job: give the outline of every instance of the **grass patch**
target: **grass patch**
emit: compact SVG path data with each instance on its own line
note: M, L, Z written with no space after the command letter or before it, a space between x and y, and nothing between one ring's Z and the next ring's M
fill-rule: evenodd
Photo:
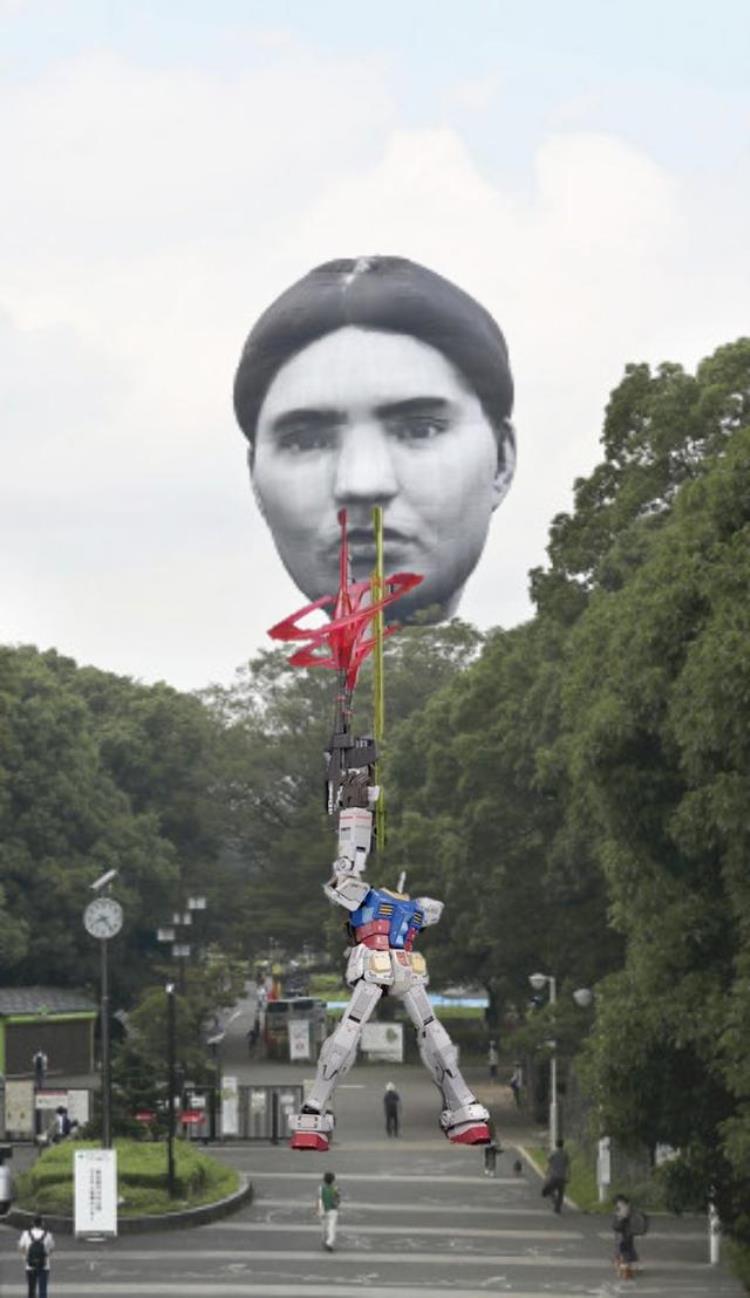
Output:
M117 1139L115 1146L118 1157L118 1193L121 1199L118 1211L123 1217L162 1213L215 1202L234 1192L240 1186L237 1172L198 1150L188 1142L176 1140L174 1145L176 1197L170 1198L167 1189L167 1142L149 1143ZM43 1152L32 1168L18 1177L16 1189L16 1206L27 1211L68 1216L73 1215L73 1164L76 1149L99 1148L96 1142L68 1140Z
M658 1181L654 1178L629 1182L625 1177L619 1178L616 1186L610 1188L611 1193L603 1203L599 1202L594 1157L574 1142L566 1142L565 1148L571 1159L571 1176L565 1191L582 1211L609 1214L613 1212L613 1193L623 1193L638 1207L648 1212L667 1212L663 1190ZM531 1147L526 1150L542 1174L546 1171L548 1151L541 1147Z
M750 1247L733 1240L730 1239L723 1241L727 1251L730 1268L743 1285L748 1293L750 1293Z
M611 1202L599 1203L595 1171L591 1158L579 1147L572 1143L566 1142L566 1150L570 1156L571 1174L566 1187L566 1194L585 1212L611 1213L612 1209ZM527 1148L529 1155L542 1174L546 1172L549 1150L535 1146Z

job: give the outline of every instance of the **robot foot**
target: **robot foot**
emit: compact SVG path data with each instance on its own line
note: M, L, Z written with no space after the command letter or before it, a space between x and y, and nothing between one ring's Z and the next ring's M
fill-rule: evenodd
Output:
M443 1110L440 1119L440 1125L446 1136L452 1143L474 1145L486 1145L491 1143L491 1134L489 1126L489 1114L481 1104L475 1102L454 1110Z
M330 1136L333 1130L334 1122L333 1115L329 1112L322 1114L306 1106L299 1114L289 1116L289 1126L292 1134L289 1142L292 1149L301 1150L309 1150L319 1152L327 1152L329 1148Z

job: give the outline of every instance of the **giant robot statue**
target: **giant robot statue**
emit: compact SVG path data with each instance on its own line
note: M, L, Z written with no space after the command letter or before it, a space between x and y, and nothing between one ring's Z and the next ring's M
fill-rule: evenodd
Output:
M371 737L355 737L351 732L351 699L361 663L375 645L373 626L377 614L414 589L422 578L404 572L384 580L374 594L371 580L350 581L345 511L341 511L340 578L338 596L324 596L273 628L269 633L277 639L307 641L290 659L294 665L331 667L340 674L335 726L327 757L327 808L338 820L338 853L324 890L330 901L346 910L350 946L345 978L353 994L341 1021L322 1047L315 1082L300 1113L290 1117L291 1148L327 1151L335 1119L327 1107L333 1090L353 1064L362 1031L384 993L402 1000L416 1029L421 1057L442 1096L441 1127L450 1142L466 1144L486 1144L490 1142L489 1113L475 1098L458 1068L456 1048L436 1016L426 992L428 980L426 960L413 946L421 930L440 921L444 903L424 895L413 899L403 892L403 874L396 889L369 883L364 876L373 839L373 814L380 792L375 780L376 745ZM331 622L314 630L304 630L299 624L306 615L320 608L332 611Z

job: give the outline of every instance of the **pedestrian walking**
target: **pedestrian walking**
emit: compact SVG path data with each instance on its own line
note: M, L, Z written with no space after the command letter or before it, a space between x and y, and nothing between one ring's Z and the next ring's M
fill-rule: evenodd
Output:
M491 1081L496 1081L497 1077L499 1060L499 1054L495 1040L490 1040L488 1050L488 1057L489 1075Z
M327 1252L333 1252L334 1248L338 1217L338 1212L341 1200L340 1192L335 1184L335 1174L331 1171L325 1171L323 1181L319 1189L318 1200L318 1214L322 1224L322 1243Z
M570 1159L564 1148L564 1142L561 1138L556 1141L556 1147L549 1155L545 1180L542 1190L542 1195L552 1199L554 1212L559 1214L562 1210L565 1188L570 1175Z
M648 1227L648 1219L645 1213L633 1208L627 1196L618 1193L614 1200L613 1230L615 1235L615 1269L621 1279L630 1280L634 1279L634 1266L639 1260L634 1241L635 1234L646 1234Z
M523 1080L522 1071L520 1063L515 1063L509 1082L510 1089L511 1089L516 1107L519 1108L521 1103L521 1092L523 1084Z
M388 1136L398 1137L399 1133L400 1105L400 1096L393 1083L389 1082L386 1086L383 1099L384 1104L386 1131Z
M5 1164L5 1153L3 1147L0 1145L0 1217L4 1216L8 1211L11 1205L13 1194L13 1180L10 1168Z
M72 1123L67 1108L61 1105L56 1108L53 1129L52 1139L54 1143L58 1143L69 1136L72 1130Z
M33 1225L21 1234L18 1244L19 1251L24 1254L28 1289L28 1298L47 1298L50 1266L50 1255L54 1248L54 1237L45 1227L42 1217L38 1215L33 1219Z
M503 1152L498 1139L494 1122L491 1118L488 1124L490 1136L490 1143L484 1146L483 1166L485 1175L493 1178L496 1174L497 1156Z
M40 1046L34 1054L32 1060L34 1075L34 1084L37 1089L43 1089L45 1084L48 1065L48 1058L46 1054Z

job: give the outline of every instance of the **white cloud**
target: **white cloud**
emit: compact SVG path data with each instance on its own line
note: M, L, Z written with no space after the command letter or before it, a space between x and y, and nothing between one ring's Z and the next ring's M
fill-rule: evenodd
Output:
M241 438L231 414L231 377L243 338L258 311L291 280L327 257L393 251L421 260L462 284L494 311L509 340L518 392L519 473L461 611L482 623L511 623L526 615L526 570L541 560L550 518L569 503L572 480L595 463L603 403L628 359L695 359L742 329L748 293L744 240L749 211L747 175L736 168L705 195L693 178L673 174L616 136L592 132L550 131L539 149L528 189L504 189L479 169L461 136L451 129L405 130L376 63L313 56L283 41L270 45L265 69L246 78L212 76L202 71L146 71L105 53L60 66L40 80L0 91L0 137L6 177L0 236L0 387L4 473L0 493L6 639L35 640L117 670L196 686L228 673L263 640L264 629L299 602L249 501ZM498 155L514 120L499 98L495 106Z

